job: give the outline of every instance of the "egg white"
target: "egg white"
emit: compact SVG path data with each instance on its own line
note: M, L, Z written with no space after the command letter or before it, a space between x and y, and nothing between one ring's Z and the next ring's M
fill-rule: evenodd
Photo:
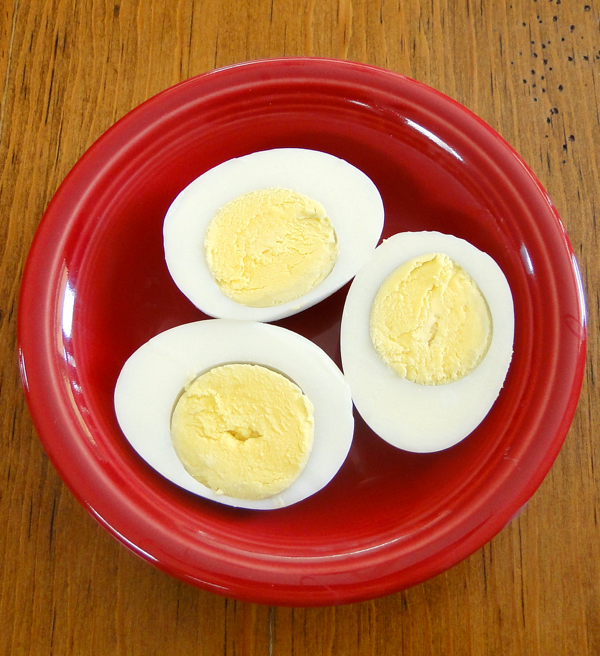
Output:
M165 259L172 278L183 293L201 310L212 317L270 322L292 315L317 303L334 293L353 277L377 245L383 228L384 212L381 197L374 183L361 171L344 160L323 152L296 148L284 148L257 152L224 162L203 174L187 186L176 198L167 212L163 227ZM261 308L249 307L236 302L223 293L215 281L206 262L204 248L205 231L219 209L234 198L252 191L274 187L287 188L305 195L322 204L338 238L339 255L332 271L318 286L300 298L274 307Z
M161 333L142 345L125 363L118 378L114 398L117 419L126 438L141 457L157 471L175 484L200 496L231 506L263 510L285 507L300 501L317 492L330 482L344 462L351 446L354 428L350 391L340 370L324 351L306 338L283 328L261 323L217 319L184 324ZM172 445L170 431L171 416L175 404L187 382L215 366L243 362L263 365L285 375L299 386L314 406L314 436L312 449L306 466L294 483L279 495L262 500L239 499L216 493L196 480L185 470Z
M453 446L472 432L488 414L502 388L511 362L514 334L514 309L511 291L503 272L492 258L464 240L437 232L408 232L396 234L382 243L354 279L344 306L341 330L341 351L344 374L350 387L356 408L373 431L389 443L404 450L423 453L437 451ZM401 264L413 258L428 253L444 253L467 271L476 282L487 301L492 318L492 337L488 351L481 363L469 374L458 381L442 385L419 385L401 377L379 357L372 343L370 333L370 317L373 301L382 283Z

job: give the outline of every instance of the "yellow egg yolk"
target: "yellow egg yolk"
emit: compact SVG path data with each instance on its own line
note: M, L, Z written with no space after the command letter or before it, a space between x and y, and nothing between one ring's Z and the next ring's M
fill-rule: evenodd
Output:
M295 300L312 290L329 275L337 259L338 247L335 231L321 204L304 195L288 189L275 188L254 191L234 199L221 208L209 225L205 239L205 255L208 266L218 286L232 300L251 307L271 307Z
M467 272L443 253L421 255L401 265L387 278L378 291L371 310L370 325L371 338L378 355L401 376L415 383L427 385L440 385L458 380L474 370L484 357L491 342L492 328L491 315L486 301L477 285Z
M296 479L304 468L311 450L314 430L313 405L297 385L284 376L260 365L236 363L218 366L197 378L188 385L176 405L171 419L171 437L176 452L186 470L201 483L219 493L238 498L259 500L273 496L288 488Z

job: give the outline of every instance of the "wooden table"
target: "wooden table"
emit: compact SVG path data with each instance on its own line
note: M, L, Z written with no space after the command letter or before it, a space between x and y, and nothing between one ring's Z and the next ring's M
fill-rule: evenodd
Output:
M119 0L92 2L73 0L4 0L0 16L0 157L1 329L0 552L0 655L271 654L415 655L434 654L599 655L600 649L600 462L598 374L599 245L596 227L600 171L600 3L596 0L238 0ZM91 519L62 483L44 453L26 409L18 375L15 329L19 284L26 256L40 218L61 181L85 150L115 121L150 96L190 76L243 60L292 55L328 56L369 63L411 76L440 90L476 112L518 150L545 186L563 219L580 263L588 299L590 340L586 376L578 410L564 446L549 475L522 513L485 547L449 571L411 589L380 599L346 606L314 609L266 607L230 600L184 585L152 568L122 547Z

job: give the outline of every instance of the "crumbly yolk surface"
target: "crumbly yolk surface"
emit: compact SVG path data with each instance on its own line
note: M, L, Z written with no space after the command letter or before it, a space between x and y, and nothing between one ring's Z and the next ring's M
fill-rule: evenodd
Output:
M209 225L204 244L207 264L218 286L232 300L251 307L271 307L297 299L309 292L327 277L335 265L338 253L338 246L335 231L321 204L304 195L288 189L275 188L254 191L234 199L220 209Z
M314 430L313 407L310 401L298 386L283 375L260 365L235 363L219 366L198 377L188 385L176 405L171 420L171 437L176 452L186 470L201 483L220 494L246 499L264 499L280 493L292 484L304 468L311 450Z
M456 381L473 371L483 359L490 345L492 332L492 319L486 300L475 282L466 271L444 254L429 253L412 259L398 267L384 282L377 293L371 310L370 329L372 342L380 357L401 376L417 384L438 385Z

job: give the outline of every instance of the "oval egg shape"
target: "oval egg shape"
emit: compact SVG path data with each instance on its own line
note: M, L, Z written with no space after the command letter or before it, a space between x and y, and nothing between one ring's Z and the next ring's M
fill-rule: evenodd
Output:
M303 500L326 486L336 474L347 457L353 439L354 423L350 391L340 370L324 351L307 339L287 329L263 323L214 319L185 324L168 330L152 338L131 355L121 370L115 389L114 401L117 419L126 438L141 457L157 471L175 484L202 497L230 506L263 510L282 508ZM175 452L171 439L171 417L176 402L188 382L216 366L230 363L246 363L262 365L282 374L298 385L314 406L314 433L312 449L306 465L301 473L291 486L276 496L260 500L241 499L219 494L200 483L187 472Z
M375 251L369 261L356 276L350 288L343 311L341 331L341 351L344 374L351 390L355 406L364 420L376 434L394 446L408 451L424 453L446 449L461 441L477 427L489 412L502 388L511 362L514 336L514 310L511 290L501 269L491 257L462 239L437 232L408 232L397 234L383 242ZM416 257L433 252L445 254L466 271L477 284L487 302L492 320L492 335L488 351L476 368L459 380L441 385L425 385L412 382L402 377L383 361L376 351L371 339L370 324L371 309L377 292L388 276L402 264Z
M324 152L294 148L283 148L257 152L224 162L201 175L186 187L174 200L165 217L163 228L165 258L170 273L175 283L194 305L211 317L269 322L287 317L312 306L334 293L352 278L377 246L383 228L384 214L383 202L375 184L360 170L346 161ZM254 191L274 188L290 189L322 204L336 233L338 249L338 255L332 270L318 285L299 298L270 307L250 307L232 300L220 289L208 266L204 250L205 238L208 227L220 208L236 198Z

